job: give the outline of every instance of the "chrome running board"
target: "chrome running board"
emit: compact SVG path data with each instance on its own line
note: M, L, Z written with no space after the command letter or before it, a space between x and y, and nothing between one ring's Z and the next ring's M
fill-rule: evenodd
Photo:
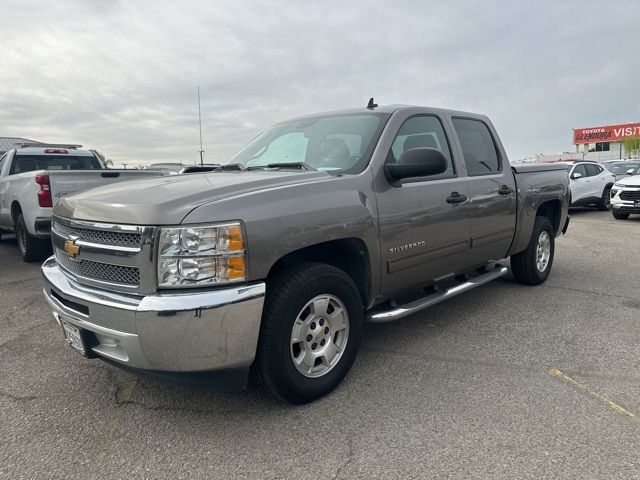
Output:
M367 314L367 321L374 323L381 323L394 321L405 317L431 306L494 280L506 274L508 270L506 266L496 265L495 269L479 275L457 285L448 288L441 292L435 293L403 305L397 305L392 302L392 307L390 310L378 311L372 311Z

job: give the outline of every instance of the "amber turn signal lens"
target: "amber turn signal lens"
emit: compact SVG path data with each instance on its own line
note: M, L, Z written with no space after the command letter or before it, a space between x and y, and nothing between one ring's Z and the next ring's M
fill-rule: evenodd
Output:
M227 228L229 240L229 251L233 251L242 250L244 247L242 232L240 225L233 225L228 227Z
M227 259L228 265L228 280L241 280L245 278L245 260L244 256L239 256L235 257L231 257Z

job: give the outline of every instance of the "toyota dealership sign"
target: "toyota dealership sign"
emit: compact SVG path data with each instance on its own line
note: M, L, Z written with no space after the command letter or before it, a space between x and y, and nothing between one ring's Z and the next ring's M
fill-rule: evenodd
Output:
M579 129L574 129L574 144L580 144L602 142L615 142L631 136L640 136L640 123L629 123L627 124Z

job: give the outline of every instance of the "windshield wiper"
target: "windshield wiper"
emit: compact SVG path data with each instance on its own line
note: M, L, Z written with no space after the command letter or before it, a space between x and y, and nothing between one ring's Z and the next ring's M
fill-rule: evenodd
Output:
M270 168L276 169L277 168L281 169L286 168L292 168L310 171L314 171L318 170L305 162L281 162L279 163L271 163L264 165L259 165L255 166L247 167L247 170Z
M243 164L239 163L234 163L232 164L224 164L220 165L220 169L223 170L228 170L235 171L233 170L241 171L245 170L245 168Z

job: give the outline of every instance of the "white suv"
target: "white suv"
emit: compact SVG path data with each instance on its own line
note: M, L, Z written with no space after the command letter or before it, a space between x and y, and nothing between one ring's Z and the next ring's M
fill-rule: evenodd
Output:
M571 207L594 205L600 210L606 211L611 209L610 193L615 181L615 176L601 165L595 162L585 161L577 161L575 162L562 162L570 165L569 178L570 176Z
M617 219L627 219L630 214L640 214L640 166L629 176L621 179L616 182L611 190L611 196L612 214Z

